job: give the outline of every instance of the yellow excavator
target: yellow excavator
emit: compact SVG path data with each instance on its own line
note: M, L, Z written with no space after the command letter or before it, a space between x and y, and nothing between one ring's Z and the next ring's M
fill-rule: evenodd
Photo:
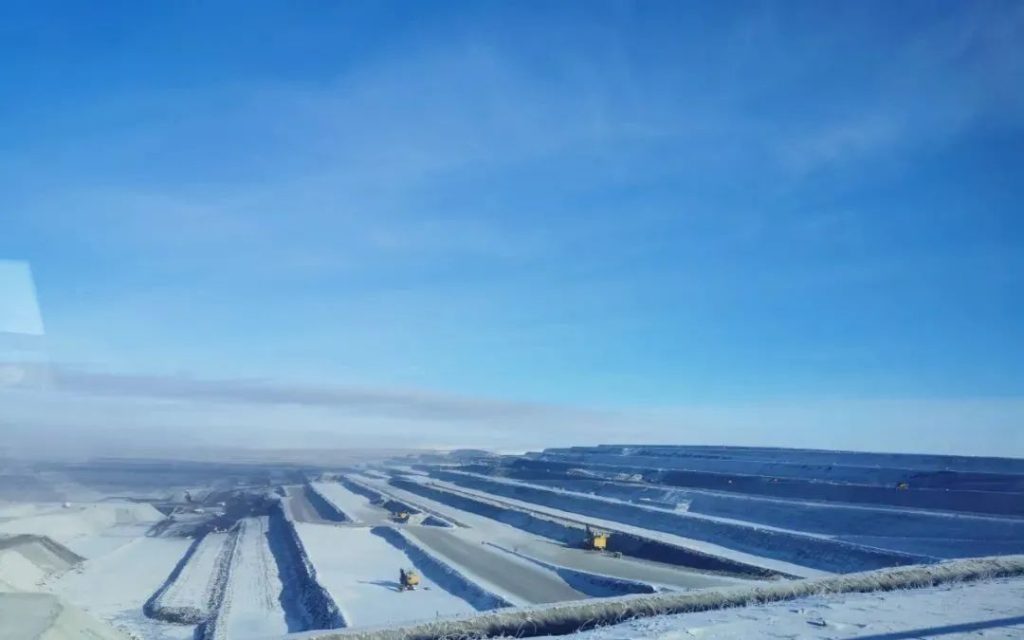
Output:
M584 541L584 547L589 550L602 551L606 551L610 533L587 527L586 532L586 537Z
M400 590L405 591L413 591L420 583L420 576L415 570L400 568Z

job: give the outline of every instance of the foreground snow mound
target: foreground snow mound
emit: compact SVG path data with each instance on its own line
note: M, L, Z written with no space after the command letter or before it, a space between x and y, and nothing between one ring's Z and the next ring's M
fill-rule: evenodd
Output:
M744 608L741 612L729 610L662 616L636 620L572 635L577 640L676 640L682 638L700 638L704 640L747 640L753 638L811 638L826 637L834 640L870 638L883 639L940 638L944 640L973 640L979 637L1006 640L1024 638L1024 579L1016 578L968 584L948 585L917 590L884 593L828 595Z
M57 597L49 594L33 593L0 593L0 636L5 640L79 640L86 638L93 640L129 640L129 636L100 621L95 619Z

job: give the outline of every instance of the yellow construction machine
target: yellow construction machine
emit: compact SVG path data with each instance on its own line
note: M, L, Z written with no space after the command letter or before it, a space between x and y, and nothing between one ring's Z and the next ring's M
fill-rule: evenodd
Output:
M420 576L415 570L400 568L400 590L405 591L410 591L415 589L420 582Z
M410 514L405 511L396 511L391 513L391 518L394 522L401 523L407 523L410 518Z
M607 545L610 533L588 527L586 530L586 537L584 543L584 547L589 550L603 551L607 549Z

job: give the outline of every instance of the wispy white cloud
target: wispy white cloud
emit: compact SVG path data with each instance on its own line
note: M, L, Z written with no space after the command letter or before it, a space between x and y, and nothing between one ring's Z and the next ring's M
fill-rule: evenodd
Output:
M1024 435L1017 427L1024 418L1024 398L892 399L825 398L738 404L705 404L651 409L629 408L593 410L570 406L507 401L411 390L375 389L248 380L202 380L191 378L101 373L63 366L22 365L28 374L19 385L0 387L0 430L9 453L28 456L89 455L147 452L152 455L189 456L205 449L234 448L241 450L366 447L432 447L440 443L514 451L562 445L625 442L758 445L992 455L1024 455Z

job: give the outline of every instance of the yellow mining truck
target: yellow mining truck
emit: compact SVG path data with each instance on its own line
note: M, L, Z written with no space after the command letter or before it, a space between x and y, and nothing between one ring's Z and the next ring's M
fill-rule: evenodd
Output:
M405 569L403 567L400 571L400 590L405 591L410 591L415 589L420 582L420 577L417 572L411 569Z

